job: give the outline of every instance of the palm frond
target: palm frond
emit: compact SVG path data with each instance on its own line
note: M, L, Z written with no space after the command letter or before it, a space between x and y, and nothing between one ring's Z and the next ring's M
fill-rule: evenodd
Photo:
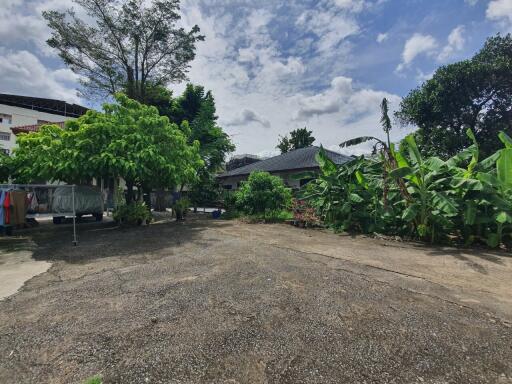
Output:
M383 142L381 140L375 137L371 136L363 136L355 138L343 142L338 145L342 148L343 148L361 144L365 142L366 142L374 140L379 142L379 143Z

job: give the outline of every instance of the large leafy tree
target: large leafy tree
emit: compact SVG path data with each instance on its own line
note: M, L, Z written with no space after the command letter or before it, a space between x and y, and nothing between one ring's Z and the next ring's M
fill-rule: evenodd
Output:
M227 155L235 149L235 148L230 138L217 123L215 100L211 91L205 91L204 87L199 85L187 84L183 94L174 99L172 98L172 94L163 87L154 87L150 90L152 97L147 99L148 104L153 105L157 107L161 115L166 116L173 122L182 128L188 138L189 144L197 140L200 144L200 153L207 171L214 172L218 171L223 164Z
M52 36L47 42L49 46L56 49L63 60L74 72L80 76L84 91L90 95L112 95L123 90L130 98L145 102L148 85L161 85L186 79L189 63L194 59L196 42L205 38L199 34L199 29L196 25L189 31L177 26L179 19L179 0L153 0L149 2L138 0L72 0L86 11L88 18L81 20L73 10L62 12L56 10L43 12L43 16L52 30Z
M294 130L290 132L290 138L286 135L280 138L279 142L276 148L280 149L281 153L285 153L289 151L312 146L315 140L315 139L312 135L312 131L307 130L307 128L305 127Z
M431 78L404 98L396 115L402 123L415 125L419 127L416 138L423 152L447 158L472 144L465 133L468 128L473 131L480 145L480 149L483 155L489 155L502 145L498 139L498 131L512 132L512 38L510 34L504 36L497 35L488 39L480 52L471 59L440 67Z
M170 120L179 125L190 143L197 141L200 145L199 149L204 165L198 171L198 177L195 182L189 184L189 194L194 205L203 204L216 200L219 190L213 175L221 169L228 154L236 149L230 138L217 123L215 101L211 92L206 90L200 85L187 84L183 94L174 99L170 93L161 87L154 87L151 92L152 97L147 102L157 107L162 115L167 116Z
M193 182L197 177L197 170L201 168L203 163L199 155L199 142L188 144L186 136L176 124L170 123L167 117L160 116L156 108L143 105L123 95L116 95L117 104L104 104L104 112L90 111L76 120L67 122L64 129L51 125L43 126L40 131L20 136L18 141L19 147L15 150L13 159L16 179L28 181L40 179L65 181L71 183L80 183L96 178L124 178L128 187L127 203L134 201L133 186L144 189L172 187L182 183Z

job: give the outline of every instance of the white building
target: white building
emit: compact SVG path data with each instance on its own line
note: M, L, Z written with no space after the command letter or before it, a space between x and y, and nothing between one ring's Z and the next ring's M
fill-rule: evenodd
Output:
M87 108L74 104L69 104L64 101L6 94L0 94L0 150L10 154L16 143L16 133L23 132L37 131L40 125L51 123L62 123L67 120L76 118L84 114L87 110Z

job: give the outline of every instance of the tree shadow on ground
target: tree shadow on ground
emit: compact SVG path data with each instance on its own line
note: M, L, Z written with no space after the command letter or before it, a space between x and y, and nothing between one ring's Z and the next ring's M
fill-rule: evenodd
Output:
M482 274L488 274L487 268L475 261L479 259L496 264L501 265L505 264L503 259L511 257L512 255L504 253L494 252L484 249L451 248L437 246L427 250L427 254L431 256L451 256L458 260L465 262L468 267Z
M37 260L43 260L50 261L61 260L71 263L85 263L91 260L112 257L126 257L144 255L149 255L158 258L173 253L173 248L181 246L189 242L198 241L201 233L213 225L218 227L230 225L229 223L216 221L214 224L212 219L191 217L184 221L180 222L161 220L148 226L120 227L112 221L101 223L92 223L78 226L78 237L79 243L75 246L72 242L73 226L48 226L39 230L35 229L30 235L36 246L32 257ZM207 239L209 243L219 240Z

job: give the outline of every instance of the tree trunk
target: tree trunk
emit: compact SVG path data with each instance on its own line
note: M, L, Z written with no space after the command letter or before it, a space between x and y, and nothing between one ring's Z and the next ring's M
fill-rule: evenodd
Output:
M129 205L133 203L134 199L134 194L133 189L134 183L131 181L126 181L127 192L126 195L126 204Z
M119 181L117 177L114 177L113 184L113 197L114 209L116 209L120 203L117 198L118 197Z
M162 188L158 188L156 191L156 198L155 211L161 212L165 212L166 211L165 194L165 190Z
M144 202L149 211L151 211L152 206L151 201L151 191L153 191L149 188L145 188L144 186L143 191L143 196Z

